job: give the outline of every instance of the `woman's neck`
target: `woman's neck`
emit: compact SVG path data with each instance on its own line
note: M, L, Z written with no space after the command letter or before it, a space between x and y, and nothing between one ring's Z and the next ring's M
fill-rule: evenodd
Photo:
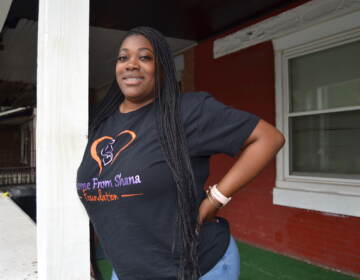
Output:
M137 103L130 101L125 98L121 104L119 106L119 111L122 113L128 113L132 111L134 111L154 101L155 98L152 98L142 102L141 103Z

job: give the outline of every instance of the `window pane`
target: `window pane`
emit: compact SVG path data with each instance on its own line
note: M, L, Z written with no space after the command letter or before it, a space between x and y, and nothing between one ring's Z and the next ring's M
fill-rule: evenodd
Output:
M289 61L290 112L298 112L360 105L360 41L358 41L337 47L291 59Z
M352 111L312 115L308 116L292 117L289 119L290 137L290 174L295 175L301 175L327 177L350 178L360 178L360 110L356 111Z

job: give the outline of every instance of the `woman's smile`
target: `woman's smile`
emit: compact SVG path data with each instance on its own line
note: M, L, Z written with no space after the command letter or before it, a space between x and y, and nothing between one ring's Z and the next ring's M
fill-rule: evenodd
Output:
M135 86L139 85L144 81L144 77L143 76L139 76L130 75L123 77L124 83L129 86Z

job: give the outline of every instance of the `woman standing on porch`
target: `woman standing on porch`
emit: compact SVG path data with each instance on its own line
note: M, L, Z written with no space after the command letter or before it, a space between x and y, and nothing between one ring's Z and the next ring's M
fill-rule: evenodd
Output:
M189 280L238 279L240 261L235 240L231 237L227 220L215 216L218 210L226 205L234 194L256 176L266 165L283 145L285 139L275 128L255 115L226 106L206 93L194 93L180 94L175 76L175 70L170 50L163 36L153 28L140 27L131 30L125 37L120 46L116 68L116 80L91 121L88 145L78 172L77 184L78 192L108 258L114 268L112 280ZM204 191L203 186L208 176L209 157L217 153L225 153L231 156L241 154L233 166L218 184Z

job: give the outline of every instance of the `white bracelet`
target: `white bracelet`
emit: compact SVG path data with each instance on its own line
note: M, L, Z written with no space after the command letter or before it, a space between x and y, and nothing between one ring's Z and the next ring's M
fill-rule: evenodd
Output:
M210 187L210 191L213 198L214 198L222 204L222 207L226 205L231 199L231 197L227 197L222 194L217 188L217 185L213 185L215 186Z

